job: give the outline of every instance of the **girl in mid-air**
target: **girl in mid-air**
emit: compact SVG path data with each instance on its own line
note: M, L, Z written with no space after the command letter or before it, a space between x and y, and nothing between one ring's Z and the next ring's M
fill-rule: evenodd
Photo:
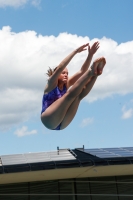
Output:
M79 47L71 53L54 69L49 68L47 74L49 77L47 84L44 90L43 100L42 101L42 105L41 120L45 127L52 130L61 130L67 127L73 119L77 111L80 101L89 93L93 86L98 76L102 74L103 69L104 65L105 67L106 61L104 57L99 58L95 60L90 68L89 68L93 55L95 54L99 47L99 42L95 42L92 46L91 48L88 43ZM78 53L79 53L87 49L88 46L88 55L84 63L79 71L69 78L68 74L68 70L66 67L74 56Z

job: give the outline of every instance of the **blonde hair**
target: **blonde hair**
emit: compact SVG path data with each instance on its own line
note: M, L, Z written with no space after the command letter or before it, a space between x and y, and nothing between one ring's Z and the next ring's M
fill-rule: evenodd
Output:
M49 67L49 69L48 69L46 74L50 77L51 75L52 77L52 74L56 71L57 67L56 67L53 69Z

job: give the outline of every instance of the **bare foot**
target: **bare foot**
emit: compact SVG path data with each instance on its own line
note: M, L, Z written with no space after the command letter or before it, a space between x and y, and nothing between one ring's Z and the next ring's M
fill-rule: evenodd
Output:
M104 57L100 57L102 58L99 58L99 63L97 67L97 74L98 76L102 74L103 69L106 63L106 61Z
M100 71L99 73L98 67L100 67L101 59L102 58L99 58L95 60L92 65L90 69L91 69L91 74L92 76L96 76L99 75Z

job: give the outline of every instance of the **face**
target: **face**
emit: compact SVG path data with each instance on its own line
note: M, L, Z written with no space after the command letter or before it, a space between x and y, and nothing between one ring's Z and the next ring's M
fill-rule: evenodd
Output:
M60 75L58 79L58 82L63 83L67 83L68 77L68 72L67 68L65 68Z

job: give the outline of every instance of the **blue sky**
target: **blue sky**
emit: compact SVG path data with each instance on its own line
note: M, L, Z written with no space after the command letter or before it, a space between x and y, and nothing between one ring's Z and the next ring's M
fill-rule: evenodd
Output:
M0 0L0 83L0 91L1 95L0 102L0 155L7 154L13 154L29 152L35 152L56 150L58 145L61 148L75 148L85 146L85 148L126 147L133 146L133 89L132 85L133 77L133 21L132 23L133 15L132 9L133 5L133 1L117 0L113 0L109 1L105 0L59 0L55 1L49 0ZM100 42L100 47L92 61L96 58L102 56L106 57L107 63L103 73L98 79L91 92L81 103L77 113L71 124L65 129L61 131L53 131L46 129L40 121L41 103L43 92L47 78L45 74L47 70L48 66L55 67L69 53L79 46L88 42L91 46L95 40ZM87 51L80 54L76 55L68 66L70 75L79 70L87 55Z

